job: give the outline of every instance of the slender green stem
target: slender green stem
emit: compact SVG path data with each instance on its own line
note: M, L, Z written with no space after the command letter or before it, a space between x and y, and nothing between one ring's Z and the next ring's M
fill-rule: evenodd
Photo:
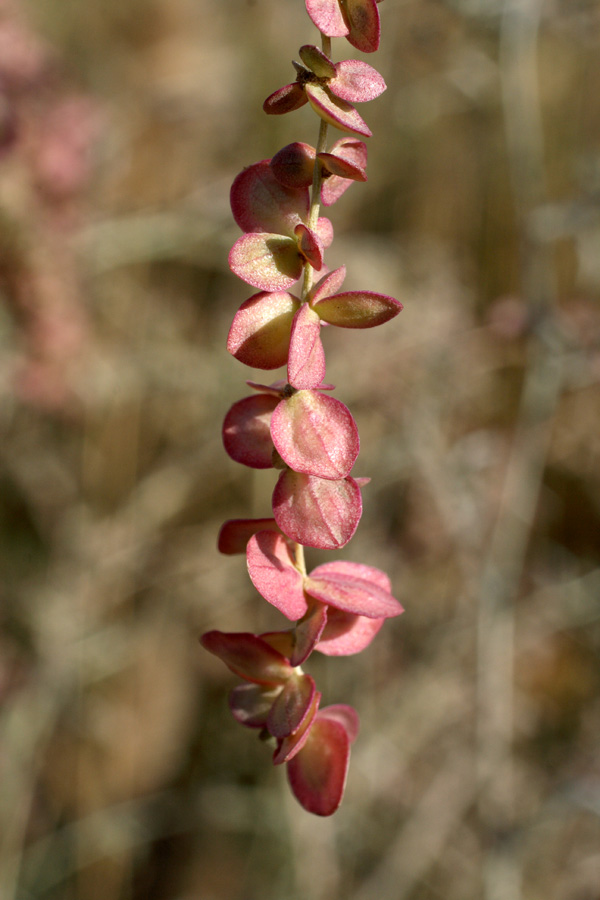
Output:
M295 558L296 566L301 572L303 576L307 575L304 553L304 547L301 543L296 543L294 547L294 554Z
M322 180L322 167L319 162L315 161L313 176L308 224L309 230L314 231L317 225L320 209L320 195ZM304 268L302 290L302 301L306 300L313 283L313 267L307 262ZM317 154L326 151L328 126L327 122L321 119L316 152ZM322 35L322 50L329 58L331 55L331 38Z

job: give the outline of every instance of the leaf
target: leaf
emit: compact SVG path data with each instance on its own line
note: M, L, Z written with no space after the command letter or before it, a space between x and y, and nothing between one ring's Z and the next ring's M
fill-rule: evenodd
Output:
M287 372L289 385L297 389L312 389L318 387L325 377L325 355L320 336L321 320L306 302L300 308L293 319L290 342Z
M244 683L233 688L229 695L229 705L234 718L241 724L247 727L265 727L270 709L281 691L280 685L274 688L252 683Z
M313 723L317 714L322 694L315 690L310 707L299 728L292 734L284 738L278 742L278 747L274 753L273 760L274 765L279 765L287 762L300 752L307 740Z
M251 367L265 369L274 369L286 364L288 358L291 330L293 318L300 305L300 301L288 292L274 291L255 294L243 303L234 317L227 340L227 349L237 360Z
M332 656L340 656L353 655L362 651L370 644L385 622L386 618L369 618L344 612L334 607L327 607L327 624L315 649L325 655Z
M220 552L227 555L246 553L246 546L250 537L258 531L265 530L272 530L280 534L278 526L273 518L262 518L258 519L235 519L226 521L222 526L218 536L217 547Z
M358 735L360 727L359 718L354 708L346 704L335 704L322 708L319 712L319 719L327 718L338 721L343 725L348 735L351 744L354 743Z
M249 233L241 236L234 244L229 255L229 266L234 273L248 283L262 291L286 291L301 277L304 263L299 253L295 239L272 233Z
M344 792L350 754L350 738L342 722L333 718L318 715L313 723L306 742L300 751L288 762L287 773L291 789L297 799L306 810L317 815L326 816L333 814L339 808Z
M203 647L221 659L231 671L245 680L259 684L283 685L294 672L287 659L255 635L248 633L225 633L214 630L202 635L200 642Z
M270 431L270 422L272 414L280 401L275 397L261 393L243 399L235 403L227 413L223 425L222 434L225 450L233 460L253 468L264 469L273 467L272 457L273 447Z
M327 86L331 93L338 97L351 103L369 101L381 95L386 89L385 81L378 71L368 64L358 60L343 60L335 65L335 77L329 79Z
M308 546L324 549L339 549L353 537L362 513L362 502L358 485L350 476L337 482L287 470L281 473L273 494L273 511L277 524L290 539Z
M313 179L316 150L306 143L294 142L279 150L271 160L270 165L273 173L278 181L285 186L293 188L306 187L311 186Z
M391 595L389 588L383 588L381 577L387 578L384 573L365 565L346 561L338 561L321 565L314 569L304 582L304 591L322 602L346 612L371 618L399 616L403 611L402 605Z
M344 137L335 142L332 146L329 153L321 153L317 155L320 160L327 159L326 166L332 173L345 178L353 178L357 180L366 181L367 153L367 147L364 142L350 137Z
M311 289L309 297L311 307L322 298L327 297L340 289L345 278L346 272L345 266L341 266L323 276Z
M307 101L306 95L301 85L296 82L294 82L281 88L274 92L264 101L263 106L264 112L270 115L282 115L302 107Z
M319 84L309 83L304 87L310 104L314 110L324 121L345 132L359 134L370 138L372 133L356 109L344 100L334 96L325 88Z
M292 653L288 658L292 666L299 666L310 654L316 646L326 626L328 611L326 606L317 602L313 602L305 616L297 623L294 633L295 640Z
M315 232L322 243L324 248L328 248L333 241L334 235L333 227L331 221L325 217L319 217L316 225Z
M336 73L336 65L320 49L313 45L302 45L299 50L299 54L302 61L317 77L322 78L331 79L335 77Z
M276 448L282 458L294 471L329 479L339 479L348 475L358 455L359 449L359 436L353 417L345 405L336 399L313 390L300 390L276 406L271 421L271 435Z
M371 328L382 324L392 319L403 309L403 305L392 297L372 292L358 291L350 291L322 298L311 302L311 307L323 321L339 327L352 328Z
M270 166L270 160L264 160L245 168L235 179L230 190L230 202L233 216L239 227L246 233L276 233L291 237L295 226L307 216L309 209L309 195L306 187L287 188L277 180Z
M296 673L286 683L283 689L278 695L268 715L266 726L270 734L279 739L287 737L295 733L302 725L306 717L310 714L316 690L313 678L309 675Z
M379 48L380 36L380 20L376 0L345 0L346 21L349 26L348 41L355 47L363 52L374 52Z
M300 620L308 608L303 589L303 575L295 568L294 561L289 545L282 536L270 531L255 534L249 541L247 547L247 563L249 575L255 587L265 599L292 621Z
M325 35L331 37L341 37L345 36L350 32L343 15L339 0L306 0L306 8L309 16L317 28Z
M300 252L306 261L316 270L321 270L323 263L323 253L324 249L323 244L318 235L309 229L304 224L300 223L296 227L294 232L298 240L298 247Z

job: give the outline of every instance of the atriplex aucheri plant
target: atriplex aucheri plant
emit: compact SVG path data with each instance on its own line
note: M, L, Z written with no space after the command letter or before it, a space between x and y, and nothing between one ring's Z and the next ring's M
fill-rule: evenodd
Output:
M385 90L385 81L373 67L359 60L331 61L331 37L345 37L354 48L369 53L379 49L380 25L377 0L306 0L306 10L321 34L322 49L308 44L300 47L295 81L269 95L262 108L269 115L285 114L309 103L320 119L317 147L294 141L270 158L246 167L235 179L230 192L233 216L243 233L229 252L230 270L259 291L243 303L233 320L227 342L228 351L243 364L268 371L287 365L287 379L268 385L247 382L255 393L235 403L224 418L223 438L226 451L236 461L254 468L275 468L280 472L272 497L273 518L230 520L221 528L218 545L222 554L246 553L249 576L260 594L294 624L291 629L263 634L207 632L200 642L244 681L230 692L230 707L235 718L273 744L275 765L286 763L291 790L305 809L319 815L331 815L342 802L351 745L358 732L358 716L352 707L341 704L320 708L321 695L312 677L300 667L314 650L333 657L358 653L369 645L386 619L403 612L385 573L371 566L345 561L328 562L306 573L304 546L332 550L342 547L353 537L362 513L361 487L370 479L350 476L360 448L357 428L349 409L328 393L334 386L325 383L325 357L320 335L322 325L368 329L394 318L403 307L394 298L369 291L343 291L345 267L328 271L323 254L334 238L330 220L319 216L320 206L330 207L354 181L366 181L367 147L361 139L372 134L352 103L372 100ZM328 144L329 125L346 135Z

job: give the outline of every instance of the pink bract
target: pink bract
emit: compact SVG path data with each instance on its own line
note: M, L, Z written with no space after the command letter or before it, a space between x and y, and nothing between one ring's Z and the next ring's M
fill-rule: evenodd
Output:
M351 102L367 102L381 95L386 89L385 81L378 71L366 63L356 60L343 60L335 65L335 74L328 82L328 89L336 96L343 100Z
M376 0L328 0L306 0L306 9L313 22L322 33L330 37L340 37L345 36L352 45L364 52L373 52L378 49L380 40L380 23Z
M252 286L262 291L286 291L297 282L303 271L304 261L298 249L296 239L273 233L246 233L234 243L229 255L229 266L233 273Z
M203 647L221 659L236 675L250 682L267 685L283 685L294 672L288 660L263 640L250 633L224 633L216 630L205 633L200 639Z
M292 324L287 373L289 383L296 389L312 389L318 387L325 377L325 355L320 336L321 322L320 317L310 308L309 304L303 304L296 314Z
M272 158L270 163L272 171L276 178L282 185L293 188L309 187L312 183L315 157L316 153L315 148L305 143L295 142L284 147Z
M319 84L308 83L305 88L308 100L313 109L323 120L344 132L370 137L372 132L354 107L346 101L334 95L323 86Z
M313 390L299 390L277 406L271 419L271 435L276 448L282 458L294 471L329 479L339 479L348 475L358 455L359 449L359 436L354 419L345 405L336 399Z
M345 545L354 535L362 513L362 500L358 484L350 477L334 481L294 472L289 469L282 472L273 492L272 504L275 520L283 532L293 540L304 545L324 549L337 549Z
M218 535L217 548L223 554L231 555L245 553L247 544L252 535L261 530L272 530L280 534L280 530L273 518L260 518L256 519L237 519L227 520L222 526Z
M271 735L279 739L288 737L298 731L304 721L310 714L316 692L315 683L310 675L297 673L288 680L276 698L268 714L266 725Z
M316 715L304 746L288 763L287 769L288 779L292 790L297 799L306 810L317 815L326 816L333 814L339 806L343 796L349 763L351 739L356 735L354 729L352 738L339 712L329 716L326 707ZM350 720L349 713L346 721Z
M231 208L235 221L244 232L268 232L291 236L297 224L305 220L309 210L309 194L306 188L292 188L284 186L275 177L270 166L270 160L264 160L246 168L237 176L232 185L230 195Z
M270 532L262 532L253 536L247 544L247 562L249 575L255 587L264 598L292 621L300 620L307 611L307 604L303 589L303 576L295 566L294 558L287 541L280 535Z
M234 317L227 340L227 348L234 357L247 366L269 370L287 364L293 318L300 306L300 301L289 293L280 291L257 293L244 302Z
M222 432L224 447L231 458L238 462L253 468L263 469L272 467L273 443L270 432L271 416L279 401L268 394L260 393L240 400L231 407L225 418Z
M315 624L308 629L317 639L323 626L320 604L338 609L344 613L374 619L394 617L402 613L403 609L397 600L391 595L389 581L384 573L373 567L347 561L338 561L322 565L313 570L310 575L304 576L296 567L294 558L288 542L280 535L266 531L255 534L248 543L247 552L248 570L254 585L264 598L292 620L316 616ZM282 648L280 644L278 648L289 657L289 648ZM352 626L353 622L348 622L348 629ZM321 602L314 604L315 599Z

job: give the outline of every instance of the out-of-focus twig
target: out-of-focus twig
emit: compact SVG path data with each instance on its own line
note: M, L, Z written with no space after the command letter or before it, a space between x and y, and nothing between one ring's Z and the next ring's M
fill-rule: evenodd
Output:
M478 631L478 744L479 812L484 837L489 847L484 872L484 900L519 900L521 895L519 865L510 840L516 826L514 787L512 783L514 607L543 474L554 412L562 386L563 356L562 340L553 315L557 292L551 246L532 242L527 223L532 212L546 201L545 176L537 67L537 42L542 0L507 0L501 24L500 64L506 136L517 224L522 244L522 287L529 311L531 334L526 373L511 453L508 463L500 509L482 571Z

